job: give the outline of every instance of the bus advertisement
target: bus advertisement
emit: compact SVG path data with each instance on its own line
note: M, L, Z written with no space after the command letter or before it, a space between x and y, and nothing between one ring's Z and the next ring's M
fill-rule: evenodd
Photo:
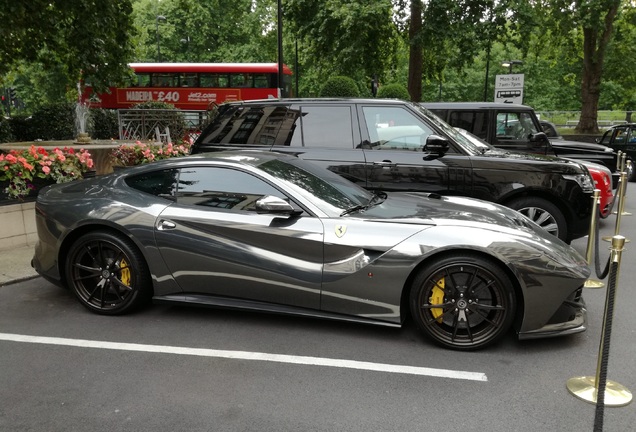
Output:
M133 81L124 87L110 87L108 92L98 94L94 93L91 86L86 84L81 100L94 108L123 109L130 108L137 104L150 101L166 102L184 110L206 110L213 105L231 101L274 98L291 96L291 70L284 64L283 69L283 83L281 95L277 86L278 78L278 63L133 63L129 65L134 72Z

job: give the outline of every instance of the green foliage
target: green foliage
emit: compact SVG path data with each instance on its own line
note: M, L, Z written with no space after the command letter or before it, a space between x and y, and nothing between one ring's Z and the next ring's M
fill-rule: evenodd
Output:
M30 116L24 115L13 115L9 120L9 124L11 129L11 133L14 141L20 142L25 141L32 141L35 139L34 132L32 129L32 120Z
M351 78L343 76L335 76L328 79L324 84L320 92L320 97L359 97L360 93L356 82Z
M386 85L380 86L377 93L377 98L385 98L398 99L409 100L410 96L407 89L401 84L395 83L391 83Z
M132 9L131 0L34 0L24 1L2 0L0 4L0 59L0 76L4 74L20 61L39 63L43 69L47 70L63 65L64 81L61 89L68 87L73 89L81 76L97 87L104 87L110 82L122 77L127 71L126 63L130 60L132 52L129 35L134 34L131 18Z
M117 111L108 109L91 109L90 114L93 126L90 134L93 139L117 139L119 136L119 129Z
M43 106L34 112L32 116L20 115L13 116L8 122L10 126L12 138L16 141L53 140L69 140L74 139L76 134L75 127L75 105L72 103L57 103Z
M291 35L298 44L299 52L298 61L303 81L301 85L301 95L305 97L317 94L323 82L333 75L349 76L358 81L367 81L369 77L377 75L381 78L396 62L396 53L399 46L399 36L396 28L392 21L393 13L391 0L287 0L283 2L284 24L284 34Z
M37 139L48 140L70 140L74 139L76 135L75 126L75 105L72 103L58 103L44 106L34 112L30 121L31 134Z
M12 134L11 127L10 128L9 120L7 120L2 117L0 117L0 143L5 142L10 142L14 139Z

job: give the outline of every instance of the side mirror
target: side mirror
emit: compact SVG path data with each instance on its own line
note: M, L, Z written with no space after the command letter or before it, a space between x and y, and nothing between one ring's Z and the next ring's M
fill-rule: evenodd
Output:
M269 195L265 195L257 200L255 203L255 207L258 214L277 214L288 215L299 214L299 211L295 210L289 203L281 198L274 196Z
M548 142L549 140L545 132L538 132L534 134L530 134L528 138L530 142Z
M447 153L449 149L449 142L447 139L437 135L432 134L427 137L425 145L423 147L423 151L428 152L433 155L440 157Z

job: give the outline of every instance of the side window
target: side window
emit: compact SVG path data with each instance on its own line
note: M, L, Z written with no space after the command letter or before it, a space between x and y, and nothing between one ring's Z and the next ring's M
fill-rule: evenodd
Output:
M354 147L353 132L352 110L350 106L320 106L302 105L296 115L293 133L289 145L297 147L326 147L351 149Z
M200 140L202 144L217 143L224 144L229 143L239 145L260 145L269 147L275 144L284 146L288 135L285 130L289 130L294 120L289 118L287 106L252 106L246 107L237 105L229 106L218 114L213 123Z
M628 141L631 145L632 144L636 143L636 127L633 127L629 128L629 136Z
M616 128L615 132L614 133L614 145L619 146L623 146L626 144L627 138L627 129L625 128Z
M365 146L373 150L396 150L421 151L425 143L428 136L434 133L432 129L420 119L404 108L398 107L368 106L363 108L364 121L371 141Z
M523 112L499 112L497 115L497 139L504 139L527 140L529 135L537 133L538 131L532 120L530 114Z
M177 170L172 169L170 170L161 170L126 178L125 183L132 188L152 195L174 201L177 187Z
M195 167L191 168L185 168L180 171L176 196L177 203L184 205L212 207L217 210L222 209L233 211L255 211L255 201L266 195L271 195L286 198L281 192L261 179L249 173L233 169L213 167Z
M488 113L484 111L452 111L449 117L449 124L455 127L461 128L468 131L482 139L487 140L488 124L487 119Z

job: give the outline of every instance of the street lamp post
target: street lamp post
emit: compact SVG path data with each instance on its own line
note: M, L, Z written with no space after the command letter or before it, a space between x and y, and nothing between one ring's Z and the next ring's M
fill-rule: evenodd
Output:
M156 34L157 54L157 62L161 62L160 46L159 25L159 21L166 21L166 17L162 15L157 15L156 18Z
M507 60L502 62L502 66L504 67L508 67L509 69L509 74L512 74L512 71L513 65L519 65L523 64L523 62L518 60Z

